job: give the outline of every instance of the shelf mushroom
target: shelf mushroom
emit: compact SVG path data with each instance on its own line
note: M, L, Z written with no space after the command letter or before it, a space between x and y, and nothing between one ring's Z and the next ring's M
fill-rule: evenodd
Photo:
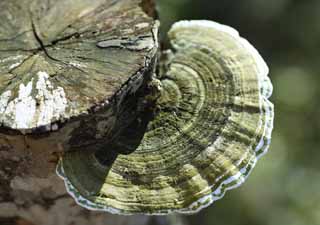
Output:
M110 143L95 151L72 151L64 154L57 168L57 172L64 180L68 191L80 205L89 209L121 214L165 214L173 212L186 213L194 213L223 197L226 191L237 187L245 181L258 160L267 150L270 142L273 125L273 106L268 99L272 92L272 86L268 76L268 67L255 48L239 35L233 28L210 21L182 21L174 24L169 33L172 49L165 52L165 56L158 74L153 79L160 93L153 107L146 107L134 121Z

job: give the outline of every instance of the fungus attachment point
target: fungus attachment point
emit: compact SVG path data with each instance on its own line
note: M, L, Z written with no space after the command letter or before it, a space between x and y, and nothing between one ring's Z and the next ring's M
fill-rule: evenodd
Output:
M169 32L169 36L173 50L169 50L161 71L157 78L161 81L161 94L156 103L157 110L142 112L134 122L110 144L97 152L81 151L66 153L60 162L57 170L60 176L64 179L69 192L79 204L87 208L121 214L164 214L172 212L193 213L221 198L227 190L237 187L247 178L258 158L264 154L269 146L273 124L273 105L268 100L272 92L272 86L268 77L268 67L255 49L232 28L210 21L183 21L175 24Z

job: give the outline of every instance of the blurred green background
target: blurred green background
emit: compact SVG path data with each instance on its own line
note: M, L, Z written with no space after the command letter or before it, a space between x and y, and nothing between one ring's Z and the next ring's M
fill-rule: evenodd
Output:
M320 0L226 0L222 1L214 0L156 0L162 24L162 38L173 22L184 19L209 19L234 27L257 48L270 67L270 74L274 87L272 101L275 105L275 128L273 134L272 144L268 153L259 162L246 183L239 188L226 193L225 197L194 216L185 216L183 221L178 221L174 224L208 225L320 225L320 106L318 97L320 93Z

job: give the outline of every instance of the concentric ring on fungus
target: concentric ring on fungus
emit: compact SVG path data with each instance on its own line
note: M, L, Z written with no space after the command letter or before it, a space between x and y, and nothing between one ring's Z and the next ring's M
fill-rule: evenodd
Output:
M163 214L172 212L193 213L221 198L226 191L242 184L253 168L258 158L266 152L270 142L273 125L273 105L268 100L272 92L272 86L268 77L268 67L257 51L231 27L208 21L183 21L175 24L169 32L169 36L173 50L167 52L166 71L157 76L162 85L161 95L157 103L158 112L154 114L146 112L129 127L126 133L119 137L115 144L106 147L103 151L94 153L87 151L72 152L64 155L57 169L58 174L64 179L69 193L74 197L79 204L87 208L121 214Z

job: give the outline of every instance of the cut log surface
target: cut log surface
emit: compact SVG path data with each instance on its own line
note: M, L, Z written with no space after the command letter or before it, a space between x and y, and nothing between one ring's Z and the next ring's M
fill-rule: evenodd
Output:
M82 149L98 148L128 125L133 120L139 105L139 93L152 77L157 49L157 33L158 23L153 19L154 12L152 1L130 0L1 0L0 6L0 163L0 221L27 221L25 224L106 224L105 219L111 215L88 212L77 205L67 194L62 180L54 174L58 156L61 152ZM119 217L114 216L113 225L121 222ZM141 219L140 224L146 223L146 217L136 217Z
M1 121L4 126L25 132L35 129L46 131L58 129L56 123L63 122L71 118L77 118L82 115L87 116L89 111L103 106L118 92L135 91L142 81L143 73L154 54L155 44L154 34L152 30L154 23L141 9L138 5L139 1L108 1L104 0L88 1L69 1L1 1L1 32L0 52L1 86ZM137 84L123 86L129 79Z

